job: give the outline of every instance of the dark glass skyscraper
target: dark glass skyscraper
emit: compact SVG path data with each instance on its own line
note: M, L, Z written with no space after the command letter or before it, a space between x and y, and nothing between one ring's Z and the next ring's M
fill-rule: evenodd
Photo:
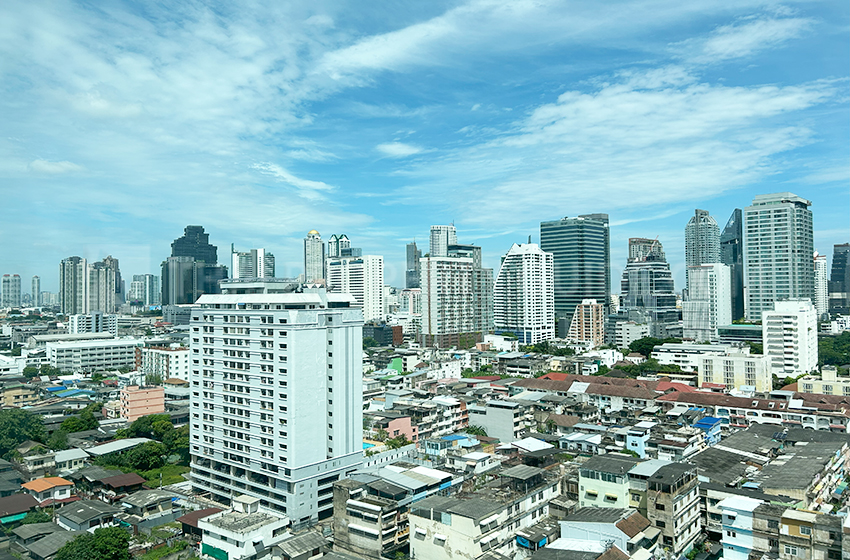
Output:
M571 218L567 217L556 221L540 222L540 247L543 251L554 254L554 281L555 319L558 326L557 333L559 337L566 337L576 306L586 299L594 299L608 308L610 297L610 247L609 222L607 214L589 214Z
M210 264L217 264L217 247L209 243L209 234L205 233L203 226L198 226L190 225L185 228L183 237L178 238L171 244L172 250L171 257L192 257L197 261L201 261Z
M226 265L217 265L217 247L209 243L209 237L202 226L189 226L185 228L184 235L172 242L172 256L162 263L161 287L162 291L161 305L191 304L195 302L200 295L220 293L219 281L228 277Z
M743 250L742 209L735 209L729 219L721 235L720 240L721 263L730 266L732 305L732 317L734 321L744 317L743 257Z
M406 246L406 265L405 288L416 288L420 287L420 266L421 250L417 249L415 241Z
M828 285L829 299L829 307L828 311L832 315L840 314L845 315L850 314L850 244L836 244L834 249L831 273Z

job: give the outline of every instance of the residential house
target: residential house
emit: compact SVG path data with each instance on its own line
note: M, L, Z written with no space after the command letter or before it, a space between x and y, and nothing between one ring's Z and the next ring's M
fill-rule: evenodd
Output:
M39 503L39 507L44 507L58 503L63 503L72 497L72 493L74 486L73 482L60 477L46 477L32 480L21 485L25 491L37 499Z
M158 489L151 490L141 490L123 498L121 503L126 510L117 516L120 520L133 527L136 533L140 529L146 529L174 521L178 517L184 512L175 504L177 497L174 493Z
M753 511L753 545L754 553L760 556L778 557L782 560L840 560L842 556L843 536L843 523L845 518L830 514L801 510L763 503L757 506Z
M669 550L677 557L690 551L701 532L700 504L697 471L694 466L682 463L673 463L659 467L647 480L647 517L653 525L661 530L661 543L664 548Z
M754 549L754 535L753 531L754 525L753 512L763 501L742 496L736 496L722 500L718 505L722 513L722 534L721 541L723 549L723 559L728 560L748 560Z
M363 483L350 479L344 479L334 483L334 516L333 523L335 548L344 550L360 557L380 559L384 556L391 556L394 552L407 545L409 538L408 511L406 507L400 506L397 500L368 493L370 488Z
M55 511L56 523L68 531L83 531L94 532L96 528L113 526L117 523L114 517L123 510L98 500L81 500L66 505Z
M660 531L652 526L649 520L636 511L626 508L583 507L568 515L561 522L560 541L559 546L583 549L589 545L615 546L631 556L641 549L651 553L655 551Z
M264 558L270 555L272 548L289 536L289 519L278 515L271 510L260 509L259 498L244 496L238 496L232 499L233 509L213 514L199 519L197 523L202 533L201 553L216 558L226 558L230 560L239 560L253 558Z
M616 508L628 508L630 502L628 473L639 461L630 456L619 454L608 454L604 455L595 455L581 465L579 472L579 507L586 507L590 506Z
M74 448L56 452L54 458L56 471L59 473L69 473L73 471L78 470L87 465L90 457L85 450L77 448Z

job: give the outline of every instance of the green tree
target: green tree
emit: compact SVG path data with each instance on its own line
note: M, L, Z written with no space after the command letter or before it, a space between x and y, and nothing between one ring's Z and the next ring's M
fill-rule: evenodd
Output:
M389 434L383 428L379 428L376 432L375 439L379 441L383 442L387 440Z
M23 371L22 373L25 377L30 378L30 379L39 375L39 370L37 367L33 366L26 366Z
M53 433L48 441L47 445L51 450L58 451L68 449L69 445L68 436L68 432L60 428Z
M30 440L38 442L43 442L45 438L45 432L42 417L23 410L14 408L0 411L0 456L6 459L10 458L17 447L25 441Z
M26 515L21 521L22 525L48 522L52 521L52 515L46 511L42 510L35 511L29 511Z
M164 466L167 453L166 447L161 443L152 441L144 443L124 452L123 457L123 464L133 469L141 471L147 471L159 468Z
M90 560L94 559L103 560L131 560L129 549L130 534L122 528L116 527L95 529L94 533L83 533L63 546L55 556L55 560Z
M170 416L166 414L156 414L141 417L134 421L126 430L126 437L143 437L151 439L159 439L154 428L154 424L164 421L170 425L171 423Z
M463 430L469 434L478 436L487 437L487 432L485 428L481 426L474 425L470 425Z
M819 337L818 344L819 365L834 365L838 366L850 363L850 331L846 331L836 336L825 336Z
M366 349L378 346L378 342L372 337L365 337L362 342L363 348L364 349Z
M647 358L649 358L655 346L662 344L664 341L661 339L653 337L646 337L633 341L629 346L629 351L641 354Z
M386 440L386 445L391 449L397 449L406 445L410 443L405 434L400 434L399 436Z
M72 433L96 429L99 425L98 421L91 410L88 407L77 415L69 417L62 422L61 429L68 433Z
M145 378L146 385L153 386L157 386L162 385L163 379L161 375L157 374L148 374Z

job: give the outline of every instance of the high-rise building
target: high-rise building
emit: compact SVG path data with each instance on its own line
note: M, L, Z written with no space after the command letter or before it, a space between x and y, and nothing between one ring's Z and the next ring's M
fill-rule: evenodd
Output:
M40 307L42 304L41 294L40 277L36 275L33 275L31 283L32 305L35 307Z
M353 255L350 253L351 245L349 238L344 234L336 235L338 234L332 234L328 242L327 251L327 258L333 258L345 256L362 256L360 255Z
M352 295L355 301L352 306L362 309L365 322L383 321L385 317L384 310L384 277L383 256L365 255L361 257L341 257L327 259L327 291Z
M815 251L813 259L814 267L814 305L818 315L818 319L823 319L828 317L829 304L828 291L828 267L826 255L822 255Z
M721 262L730 267L732 307L732 320L744 319L744 313L743 250L743 219L741 209L735 209L729 219L720 237L721 253Z
M514 244L503 258L494 286L494 319L496 334L510 333L516 335L521 344L534 344L554 338L554 273L553 254L542 251L537 244Z
M195 302L193 298L195 282L194 276L195 264L194 258L186 256L168 257L162 264L161 285L161 302L163 306L168 305L190 304Z
M835 244L834 249L830 279L828 284L829 302L829 307L828 312L832 315L850 315L850 244Z
M420 281L422 324L420 336L422 345L443 347L460 346L469 346L478 341L480 334L475 332L473 282L473 262L471 257L426 256L421 259L420 267L421 275Z
M570 322L570 330L567 337L572 340L590 342L594 348L601 346L605 343L605 306L593 299L586 299L576 306L572 320Z
M89 287L88 268L86 259L76 256L61 260L59 274L59 303L61 312L66 315L89 313L89 296L88 291Z
M177 239L171 244L172 250L171 257L190 257L197 261L213 264L217 264L217 247L209 243L209 234L205 233L203 226L199 226L189 225L184 230L184 235Z
M112 263L104 259L104 261L93 263L88 266L88 278L89 286L88 290L89 302L87 313L92 312L113 313L116 309L116 294L115 290L116 274L115 270L111 265Z
M0 287L0 291L2 291L2 304L0 307L7 308L17 308L21 307L21 280L19 274L4 274L2 278L2 286Z
M225 505L241 494L260 498L263 505L288 515L296 529L333 515L333 483L357 469L362 461L362 312L350 307L350 295L327 293L320 287L297 293L247 293L202 296L193 310L191 324L200 330L191 337L192 362L189 379L195 389L190 398L190 448L193 489ZM230 344L235 335L241 343L237 353Z
M719 263L714 263L688 267L690 287L688 300L683 302L682 306L683 324L683 338L699 342L719 342L718 327L732 324L731 272L729 266Z
M493 313L494 299L494 286L493 269L482 267L482 252L479 246L463 244L452 244L447 247L447 256L452 257L462 257L471 258L473 266L472 283L473 307L473 328L475 333L491 333L494 328L494 317Z
M421 252L417 247L415 241L406 246L406 262L405 287L409 289L419 287L420 265Z
M125 287L120 271L118 259L109 255L102 261L106 266L114 270L115 280L114 295L115 305L117 306L124 303Z
M435 257L447 256L448 252L448 245L457 245L457 235L455 225L432 225L430 229L430 256Z
M669 335L668 330L679 321L679 316L673 278L661 244L656 240L633 238L629 240L629 260L623 273L621 283L621 291L620 314L622 318L648 324L651 336L663 338Z
M131 288L128 294L129 301L137 305L152 306L160 305L161 301L161 296L160 277L152 274L143 274L141 275L134 275L131 284Z
M764 355L769 356L771 373L782 379L786 377L796 377L816 370L818 361L817 324L817 313L809 299L789 299L775 302L775 310L764 310L761 315L762 321Z
M254 249L244 252L237 252L232 245L231 252L231 277L235 279L252 278L273 278L275 275L275 266L274 255L262 248L258 249Z
M569 323L574 314L575 306L580 304L584 299L594 299L607 305L610 298L610 242L608 214L589 214L555 221L540 222L540 249L554 255L555 319L558 325L557 336L568 337Z
M715 219L709 215L708 211L696 209L694 216L688 221L685 230L686 287L690 293L689 274L690 267L721 262L720 253L720 232L719 227Z
M809 208L811 202L789 192L755 196L752 205L744 209L744 254L745 316L751 320L760 320L763 312L773 310L775 302L799 298L814 299L814 271L811 258L814 252L812 213Z
M325 278L325 246L318 231L311 229L304 240L304 258L305 282L311 282Z

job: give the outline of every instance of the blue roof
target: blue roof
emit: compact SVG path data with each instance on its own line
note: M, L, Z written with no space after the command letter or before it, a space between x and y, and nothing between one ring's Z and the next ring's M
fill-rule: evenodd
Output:
M694 423L694 426L699 426L703 425L709 427L710 427L722 422L721 418L711 417L705 417Z
M449 441L455 441L468 438L468 436L453 434L454 435L443 436L441 439Z

